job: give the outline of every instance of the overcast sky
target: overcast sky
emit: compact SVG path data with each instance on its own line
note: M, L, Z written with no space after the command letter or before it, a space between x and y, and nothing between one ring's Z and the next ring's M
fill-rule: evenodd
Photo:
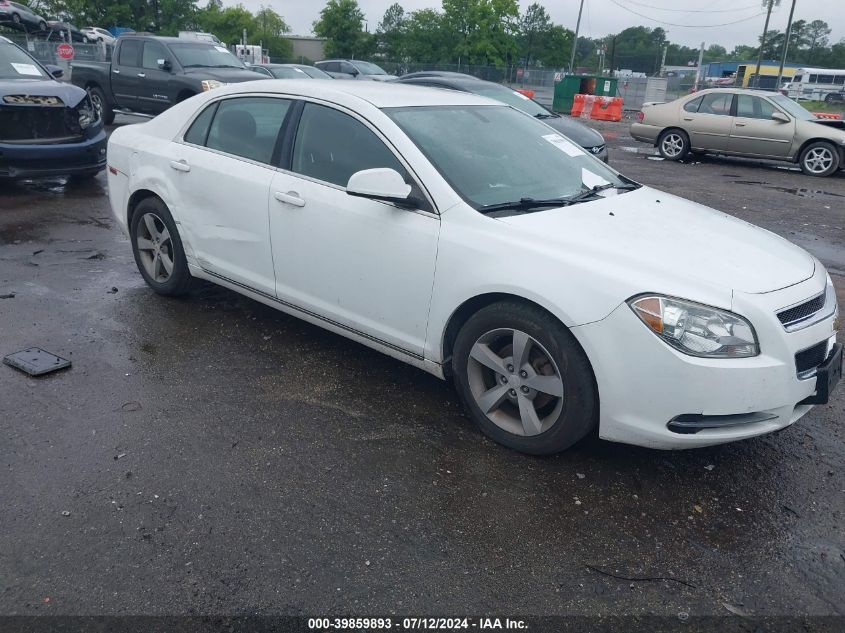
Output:
M765 18L761 13L760 0L586 0L580 31L583 36L596 37L620 31L629 26L641 25L653 27L662 26L669 34L670 41L696 47L704 40L707 44L718 43L730 49L737 44L753 44L762 31ZM324 0L224 0L225 5L243 4L251 10L257 10L261 5L270 6L284 17L295 34L310 35L312 26L324 4ZM831 43L845 37L845 13L839 5L843 0L797 0L795 19L824 19L832 28ZM543 3L554 22L575 30L579 0L547 0ZM367 20L370 31L374 31L386 9L395 0L358 0ZM791 0L782 0L782 6L774 8L770 29L785 29ZM440 0L404 0L399 2L407 12L423 8L441 8ZM520 0L521 10L525 9L534 0ZM640 17L629 11L635 12L648 17ZM701 28L708 25L720 25L710 28ZM748 18L735 24L725 24Z

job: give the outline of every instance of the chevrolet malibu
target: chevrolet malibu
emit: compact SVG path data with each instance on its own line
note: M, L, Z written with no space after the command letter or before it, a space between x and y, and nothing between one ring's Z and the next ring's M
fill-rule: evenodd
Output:
M699 447L752 437L784 428L827 399L841 373L842 347L835 341L836 300L831 280L818 260L782 238L727 215L636 183L616 172L537 119L501 103L471 94L373 82L271 80L233 85L191 98L144 124L122 127L112 134L108 150L110 202L116 219L128 234L139 272L153 290L165 296L185 293L196 278L212 281L454 382L472 420L493 440L529 454L560 452L592 431L609 440L665 449Z

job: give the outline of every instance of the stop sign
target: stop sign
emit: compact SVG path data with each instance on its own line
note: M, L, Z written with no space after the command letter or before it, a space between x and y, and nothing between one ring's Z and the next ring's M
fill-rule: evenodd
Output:
M56 51L59 57L66 60L72 59L74 56L74 49L70 44L66 43L62 43L57 46Z

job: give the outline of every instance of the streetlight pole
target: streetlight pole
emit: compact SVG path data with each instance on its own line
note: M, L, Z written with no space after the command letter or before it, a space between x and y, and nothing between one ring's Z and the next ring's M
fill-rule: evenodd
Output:
M576 26L572 48L569 69L569 74L574 74L574 64L577 46L577 40L579 32L582 13L584 5L584 0L581 0L577 19Z
M779 68L778 77L776 86L776 90L780 90L781 81L788 51L789 42L791 35L792 21L797 0L792 0L792 2L788 20L788 24L785 36L781 62Z

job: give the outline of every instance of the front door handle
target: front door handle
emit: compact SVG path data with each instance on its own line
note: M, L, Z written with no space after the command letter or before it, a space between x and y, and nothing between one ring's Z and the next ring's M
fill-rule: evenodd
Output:
M120 70L118 69L114 69L111 71L115 74L120 74Z
M140 78L144 78L146 77L145 73L137 73L137 76Z
M741 123L735 123L735 127L745 127L746 125L747 124Z
M300 198L297 192L291 191L286 193L278 191L274 193L274 198L279 201L288 204L299 207L304 207L306 203L304 199Z
M684 117L683 121L693 121L693 118L689 117L690 118Z
M175 170L185 172L189 172L191 168L184 159L183 160L175 161L175 160L170 162L170 166Z

